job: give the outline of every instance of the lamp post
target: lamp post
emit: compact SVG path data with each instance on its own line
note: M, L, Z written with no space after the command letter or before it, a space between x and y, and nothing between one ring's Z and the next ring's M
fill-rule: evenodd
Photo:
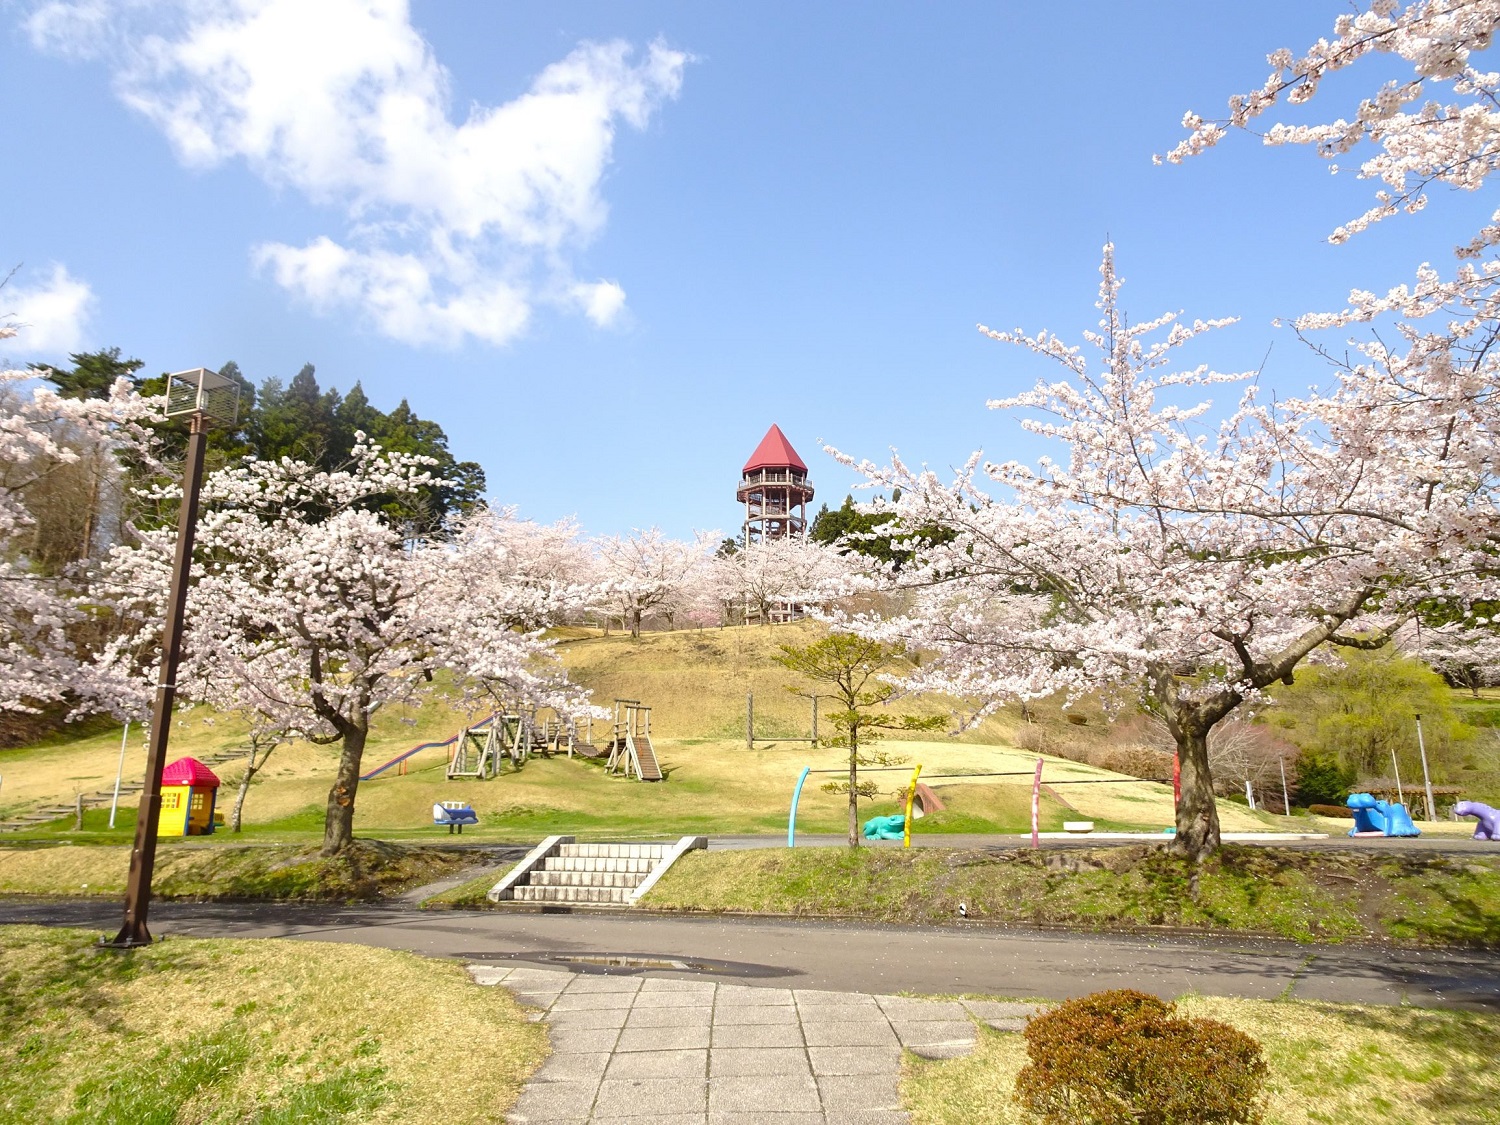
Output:
M157 841L157 825L161 802L161 786L176 690L176 680L203 469L207 430L211 424L233 425L237 415L239 387L235 381L201 367L168 375L166 417L187 417L190 426L183 477L183 490L171 583L164 622L160 671L153 708L144 785L141 796L124 903L124 923L114 939L101 945L126 950L151 944L147 918Z

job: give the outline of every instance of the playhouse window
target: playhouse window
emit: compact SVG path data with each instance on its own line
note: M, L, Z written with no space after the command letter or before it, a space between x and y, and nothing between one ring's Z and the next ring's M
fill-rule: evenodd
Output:
M193 792L191 796L191 802L190 807L194 810L201 810L204 806L206 802L206 794L202 792Z

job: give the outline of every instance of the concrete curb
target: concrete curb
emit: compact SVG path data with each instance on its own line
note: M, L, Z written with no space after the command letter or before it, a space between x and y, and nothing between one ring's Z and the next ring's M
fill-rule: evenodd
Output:
M497 903L505 900L513 887L549 857L556 853L562 845L575 843L575 837L570 835L548 836L486 893L489 901Z

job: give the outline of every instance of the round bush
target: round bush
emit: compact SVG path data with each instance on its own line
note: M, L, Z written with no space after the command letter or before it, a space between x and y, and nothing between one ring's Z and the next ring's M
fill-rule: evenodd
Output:
M1046 1125L1254 1125L1262 1120L1261 1094L1267 1070L1257 1041L1219 1021L1176 1017L1176 1005L1134 990L1111 990L1068 1001L1029 1021L1025 1034L1028 1062L1017 1077L1015 1100Z

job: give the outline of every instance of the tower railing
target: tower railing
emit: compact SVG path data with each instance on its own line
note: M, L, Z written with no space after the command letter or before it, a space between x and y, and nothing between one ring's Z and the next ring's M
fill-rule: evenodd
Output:
M813 487L806 474L792 470L780 470L767 469L743 474L740 487L752 487L759 484L786 484L810 489Z

